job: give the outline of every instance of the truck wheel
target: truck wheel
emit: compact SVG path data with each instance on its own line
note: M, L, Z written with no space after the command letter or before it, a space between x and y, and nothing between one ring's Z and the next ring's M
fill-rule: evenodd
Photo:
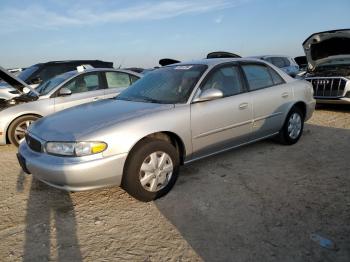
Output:
M126 162L123 175L122 186L130 195L143 202L148 202L163 196L169 192L174 185L177 179L179 170L179 156L177 151L173 145L165 141L156 139L146 138L137 145L131 152Z

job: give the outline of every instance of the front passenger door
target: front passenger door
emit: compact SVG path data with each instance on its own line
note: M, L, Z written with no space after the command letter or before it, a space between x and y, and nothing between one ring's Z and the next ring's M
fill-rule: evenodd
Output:
M57 92L57 97L55 97L55 111L59 111L70 107L85 103L92 102L103 99L104 93L103 85L101 79L99 72L94 72L92 73L88 73L80 75L70 81L61 88L66 88L70 90L73 94L65 96L59 96Z
M193 158L203 157L203 156L241 144L248 141L251 130L252 110L252 105L249 93L245 92L239 68L235 65L226 65L212 70L203 84L201 84L199 92L212 88L222 90L224 97L214 100L196 103L191 104L191 124L193 152Z

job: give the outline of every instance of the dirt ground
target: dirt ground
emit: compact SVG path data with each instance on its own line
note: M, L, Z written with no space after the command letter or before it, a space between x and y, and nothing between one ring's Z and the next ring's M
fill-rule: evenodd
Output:
M180 177L174 189L165 197L152 203L142 203L130 198L120 187L87 192L69 193L51 188L22 174L15 158L16 149L11 146L0 147L0 223L0 261L9 261L191 261L350 261L350 107L327 106L318 109L311 120L306 124L304 134L299 143L293 146L282 146L271 141L264 141L199 161L182 168ZM330 249L324 248L310 238L313 233L333 241L336 246Z

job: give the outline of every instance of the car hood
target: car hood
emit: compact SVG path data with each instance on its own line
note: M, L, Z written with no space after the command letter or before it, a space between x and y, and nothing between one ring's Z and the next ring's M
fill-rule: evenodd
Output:
M11 73L7 71L7 70L0 66L0 78L9 85L17 90L22 94L24 94L24 89L27 88L31 91L36 95L39 96L38 92L31 87L22 80ZM2 84L2 88L4 88L6 86L3 82Z
M158 111L174 108L174 105L170 105L127 101L112 99L108 99L97 102L85 104L58 112L47 117L41 119L37 121L29 127L29 132L46 141L78 141L85 136L125 121Z
M325 32L314 33L303 42L303 46L304 50L308 63L309 69L314 70L318 66L322 64L332 62L332 60L341 59L345 59L350 61L350 29L339 29L341 30L323 31Z

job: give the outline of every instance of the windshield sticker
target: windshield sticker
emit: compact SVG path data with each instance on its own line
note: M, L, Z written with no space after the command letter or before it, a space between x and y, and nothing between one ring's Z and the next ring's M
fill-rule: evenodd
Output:
M176 65L175 70L187 70L192 68L192 66L177 66Z

